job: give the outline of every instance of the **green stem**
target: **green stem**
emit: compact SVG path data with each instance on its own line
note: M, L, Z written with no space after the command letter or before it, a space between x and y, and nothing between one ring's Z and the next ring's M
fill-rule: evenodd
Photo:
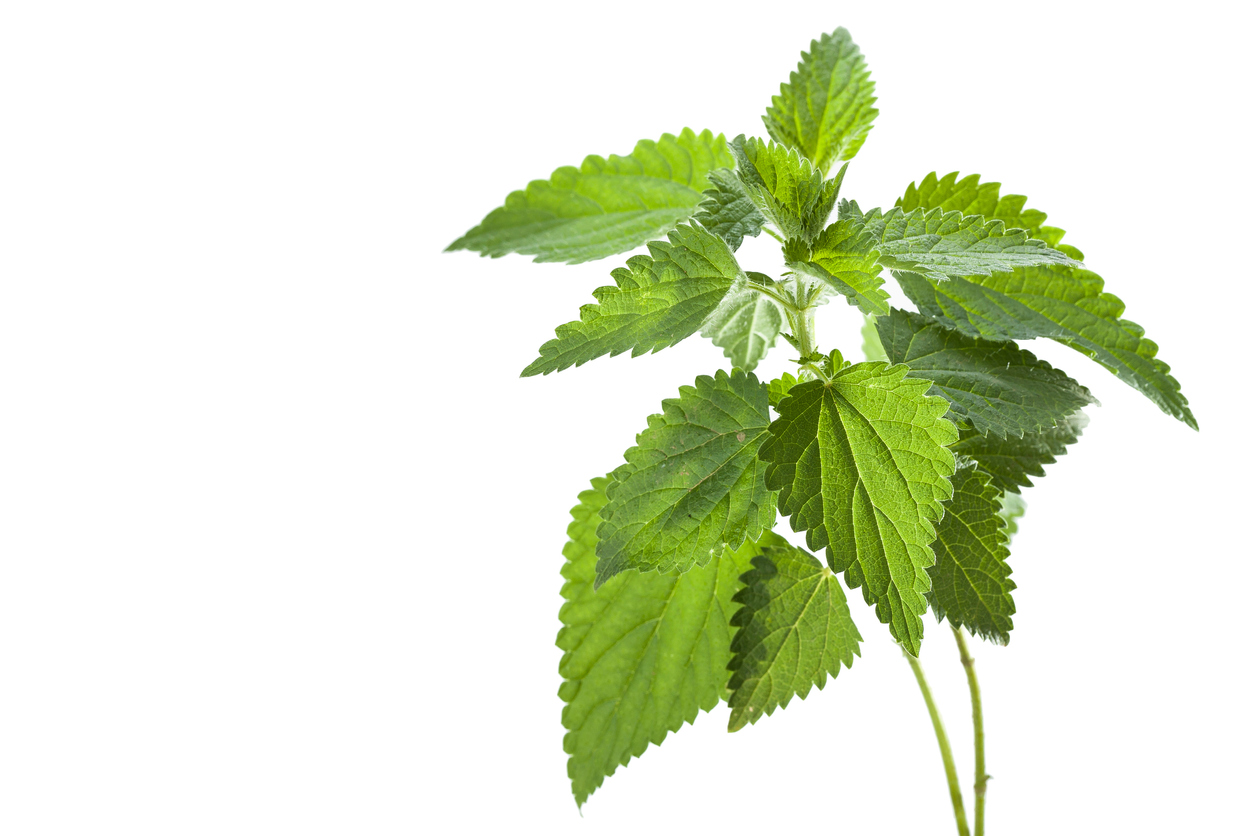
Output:
M779 243L785 243L785 239L783 238L768 227L763 226L762 230L772 237L776 239Z
M975 767L974 836L983 836L985 799L988 776L985 770L985 754L981 696L972 658L961 630L955 626L953 631L960 653L962 663L965 669L971 697L975 747Z
M927 707L942 756L959 836L970 836L965 813L965 808L954 762L952 751L937 708L918 659L902 649L913 671Z

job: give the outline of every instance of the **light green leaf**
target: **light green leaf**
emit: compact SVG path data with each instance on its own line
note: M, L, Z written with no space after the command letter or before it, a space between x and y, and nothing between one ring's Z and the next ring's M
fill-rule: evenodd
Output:
M794 271L818 280L825 287L845 296L849 304L857 307L867 314L876 315L886 314L889 309L887 292L881 289L884 280L880 278L881 267L873 238L856 221L842 220L826 228L809 252L808 258L787 261L788 267ZM786 248L784 257L791 259L798 254L798 249Z
M786 708L794 694L804 700L813 684L822 690L829 674L837 677L841 664L851 667L862 639L852 619L843 590L831 572L812 555L787 543L775 534L758 542L764 553L752 559L754 568L740 577L745 586L732 599L743 606L731 619L731 625L738 628L732 642L730 714L728 730L734 732L779 708Z
M549 180L534 180L523 190L510 193L503 206L490 212L481 223L449 246L448 250L470 249L495 258L511 252L537 256L534 261L580 263L628 251L664 234L692 215L709 185L708 173L734 164L723 136L704 131L699 135L686 128L678 137L666 133L656 142L642 139L629 156L611 155L608 160L595 155L587 157L579 168L567 166L555 170Z
M617 285L598 288L593 294L598 303L582 306L579 320L557 327L557 337L541 346L540 356L523 371L522 376L548 373L579 365L606 354L613 356L631 350L633 357L672 346L698 331L742 272L724 240L698 226L681 225L668 234L669 242L650 242L648 255L635 256L611 274Z
M925 569L935 561L929 546L943 512L941 503L952 495L949 479L956 464L947 446L958 439L956 427L943 417L949 408L945 399L926 396L930 382L905 378L907 367L863 362L836 371L829 381L819 380L796 384L778 408L779 418L769 426L771 438L761 446L760 456L767 461L766 485L779 492L779 511L789 516L793 530L804 530L810 549L824 548L832 571L843 572L850 588L863 587L867 602L875 604L877 616L912 654L918 654L929 580Z
M880 339L876 324L877 317L869 315L864 315L864 322L861 332L863 340L862 351L866 360L873 362L887 362L888 358Z
M719 305L710 315L702 326L702 334L724 349L725 356L731 359L733 365L746 371L752 371L775 343L785 321L785 309L774 299L751 286L750 277L759 284L770 286L775 284L770 278L760 274L751 274L737 280Z
M1081 412L1076 412L1055 428L1017 438L1000 438L990 435L983 435L974 430L962 430L959 441L950 448L955 455L972 457L990 475L993 484L1001 491L1017 492L1023 487L1032 487L1029 476L1044 477L1043 466L1056 462L1056 457L1065 454L1067 446L1077 441L1089 419Z
M958 418L971 423L976 431L1003 437L1017 437L1057 426L1078 409L1095 401L1089 391L1063 373L1011 343L974 339L919 315L897 309L877 320L878 332L890 362L908 364L910 377L931 380L936 391L951 402L952 411Z
M733 140L730 147L737 164L736 173L746 193L760 211L785 237L811 241L822 231L838 197L845 168L834 179L825 182L823 175L795 150L779 145L740 135Z
M667 734L696 719L699 712L712 710L725 695L730 658L732 597L758 548L751 540L736 552L726 551L705 566L681 574L625 572L594 590L596 535L609 478L597 478L572 511L563 576L561 623L556 645L564 651L560 665L563 726L568 730L564 742L573 793L580 806L618 767L643 754L650 743L660 745Z
M956 627L964 627L972 633L999 644L1008 643L1015 607L1011 594L1016 585L1010 579L1008 539L999 492L988 475L978 470L974 460L961 461L953 478L954 497L946 504L945 515L937 527L937 537L933 547L937 561L928 571L932 584L928 599L939 622L947 618Z
M771 406L777 408L780 403L792 388L798 383L798 379L790 373L785 372L778 378L771 381L768 385L768 399Z
M791 74L789 83L782 85L763 118L770 136L776 141L799 150L826 173L834 161L851 160L864 142L876 116L874 89L864 58L846 30L840 28L811 43L809 53L804 53L796 71Z
M714 377L698 376L695 387L681 387L679 397L662 401L663 414L650 416L647 429L637 436L637 445L625 453L626 463L615 471L598 536L598 584L625 570L685 571L707 563L727 545L734 549L775 525L774 495L764 487L765 464L758 459L758 449L766 438L770 421L766 386L751 374L736 369L730 374L720 370Z
M965 216L956 211L946 212L939 208L928 210L919 208L907 213L897 206L885 213L878 209L863 214L854 202L842 203L841 217L860 221L871 236L881 264L896 271L909 270L939 281L953 277L989 275L993 272L1044 264L1071 266L1079 264L1064 253L1051 248L1043 241L1031 238L1022 229L1006 229L1003 221L975 215Z
M1009 274L972 276L940 284L905 272L896 275L904 290L922 313L969 335L998 340L1049 338L1082 352L1145 395L1167 413L1197 430L1197 422L1168 365L1156 357L1158 345L1144 336L1144 328L1121 317L1126 307L1118 297L1104 291L1104 280L1094 272L1074 266L1048 265L1015 269ZM973 185L972 176L958 182L954 173L937 182L932 174L917 188L913 184L901 202L902 208L962 209L963 205L985 207L995 198L998 216L1028 227L1032 233L1080 260L1080 251L1060 243L1064 231L1043 225L1045 213L1023 207L1023 196L997 197L996 184Z
M1006 524L1007 544L1011 541L1013 537L1018 531L1018 520L1026 513L1026 504L1021 495L1013 492L1001 493L1000 502L1001 507L999 512Z
M722 237L734 252L740 247L745 237L757 237L767 220L759 211L743 185L732 170L720 169L709 173L708 178L712 187L704 192L704 197L693 218L708 230Z
M1063 234L1063 230L1044 225L1047 215L1039 210L1025 208L1026 197L1019 195L1000 196L1000 183L979 183L979 175L970 175L960 179L957 172L952 172L939 179L934 171L917 184L911 183L903 197L895 204L907 212L920 208L928 209L939 208L947 212L956 210L965 215L980 215L986 218L1002 220L1008 228L1025 229L1032 238L1043 240L1051 246L1057 246Z

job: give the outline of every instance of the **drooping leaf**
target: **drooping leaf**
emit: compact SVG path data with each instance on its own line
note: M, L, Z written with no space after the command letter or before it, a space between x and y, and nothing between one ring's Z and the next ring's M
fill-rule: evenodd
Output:
M1045 264L1072 266L1079 263L1021 229L1007 229L1003 221L937 208L926 210L921 207L908 213L896 206L884 212L877 208L863 214L854 201L842 202L840 217L859 221L871 236L881 264L895 271L910 270L940 282L952 277L989 275L995 272Z
M703 199L694 215L694 219L708 230L722 237L733 251L739 248L745 237L757 237L766 221L734 172L727 169L718 169L707 174L712 187L705 191Z
M1000 514L1006 523L1007 545L1018 531L1018 520L1026 513L1026 504L1021 495L1014 492L1005 492L1000 495Z
M650 743L660 745L667 734L696 719L699 712L712 710L726 694L731 634L732 597L758 548L751 540L736 552L726 551L705 566L683 573L627 572L594 590L596 535L609 478L597 478L573 510L565 554L563 598L557 644L564 652L560 665L563 726L568 730L564 741L573 793L580 806L618 767L643 754Z
M829 289L845 296L850 305L856 306L867 314L877 315L886 314L889 309L887 292L882 290L881 267L875 241L860 223L850 220L841 220L827 227L809 251L808 258L796 250L786 247L785 254L789 268L817 280Z
M733 365L746 371L752 371L775 343L785 321L785 311L777 300L755 289L752 284L771 286L775 284L769 277L755 273L738 279L718 306L710 315L702 326L702 333L724 350L724 355L732 360Z
M611 274L617 286L603 286L592 293L598 302L581 307L580 320L557 327L557 337L541 346L539 357L522 372L523 376L548 373L579 365L606 354L613 356L630 350L633 357L672 346L698 331L742 272L724 240L698 226L681 225L668 234L669 243L658 241L649 243L650 254L635 256Z
M692 215L709 185L708 174L715 169L730 167L733 163L723 136L704 131L698 135L686 128L678 137L665 133L657 142L641 140L629 156L587 157L580 167L565 166L554 171L550 179L532 181L525 189L509 194L504 205L490 212L481 223L449 246L448 250L469 249L494 258L512 252L536 256L535 261L578 263L626 252L663 235Z
M925 569L935 561L929 546L943 512L941 503L953 494L949 480L956 463L947 447L959 437L954 425L943 417L949 408L945 399L926 396L930 382L905 378L907 367L863 362L835 371L830 381L818 380L796 384L778 408L779 418L769 426L770 436L759 454L767 462L766 485L779 492L779 511L789 516L793 530L804 530L810 549L825 548L829 567L844 574L850 588L863 587L867 602L875 604L877 616L912 654L918 654L929 580Z
M730 147L736 161L736 173L745 191L759 210L785 237L811 241L822 231L838 197L845 170L826 182L822 174L794 149L741 135L733 140Z
M796 71L791 74L789 83L782 85L763 118L769 134L775 141L796 149L826 172L835 161L852 159L864 142L876 116L874 88L864 58L846 30L841 28L812 42L808 53L804 53Z
M828 675L837 676L841 665L851 667L861 639L849 611L844 593L836 577L812 555L787 543L775 534L759 542L763 553L752 560L754 568L740 578L745 585L732 599L743 606L732 618L731 625L738 628L732 642L729 731L736 731L778 708L786 708L794 694L804 700L812 685L823 689Z
M869 315L864 315L864 323L861 330L861 334L863 339L862 350L865 360L873 362L887 362L888 358L880 339L876 323L877 317Z
M933 546L937 561L928 571L932 584L928 599L939 622L947 617L952 624L1000 645L1008 643L1015 606L1010 592L1016 587L1010 576L1008 539L1005 519L1002 515L1001 492L992 485L990 477L979 470L972 459L961 461L952 479L954 493L937 528L937 537Z
M1011 273L975 276L942 284L903 272L896 275L903 288L922 313L964 333L995 340L1049 338L1080 351L1147 396L1165 412L1197 430L1197 422L1168 365L1156 357L1158 345L1144 336L1144 328L1121 317L1125 307L1120 299L1104 290L1104 281L1097 273L1074 266L1047 265L1015 269ZM1079 260L1083 257L1079 250L1060 243L1064 230L1043 225L1046 213L1023 207L1026 199L1018 195L998 196L997 184L976 185L974 176L958 181L955 173L938 180L931 174L916 188L913 183L900 203L903 209L949 209L983 208L996 199L996 216L1024 225L1034 237L1040 237Z
M720 370L714 377L698 376L695 386L681 387L679 397L662 401L663 413L649 417L648 428L637 437L637 445L625 453L626 463L615 471L599 532L597 576L598 584L625 570L685 571L707 563L727 545L734 549L772 527L775 520L774 495L764 487L765 464L757 456L770 422L766 387L754 375L737 369L730 374Z
M1002 491L1017 492L1022 488L1032 486L1029 476L1044 477L1043 466L1056 462L1056 457L1065 454L1067 446L1077 441L1088 421L1083 412L1076 411L1057 427L1019 438L1000 438L990 435L983 435L974 430L963 430L959 440L951 449L955 455L971 457L977 461L981 469L989 474L995 487Z
M1012 344L969 337L917 314L896 309L876 321L881 342L890 362L908 364L910 377L931 380L937 393L949 400L955 416L971 423L976 431L1002 437L1034 434L1057 426L1080 408L1095 401L1090 392L1067 375Z

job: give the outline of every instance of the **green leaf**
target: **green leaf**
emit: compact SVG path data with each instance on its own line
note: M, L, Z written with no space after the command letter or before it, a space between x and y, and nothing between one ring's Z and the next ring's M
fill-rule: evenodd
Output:
M635 256L611 274L617 286L600 287L593 294L598 303L582 306L579 320L557 327L557 337L541 346L540 356L523 371L522 376L546 374L584 363L607 354L613 356L631 350L633 357L672 346L698 331L742 272L724 240L698 226L682 225L668 234L669 242L650 242L648 255Z
M702 333L723 349L726 357L730 358L734 366L751 372L775 343L785 321L785 310L775 299L757 290L751 284L749 275L737 280L717 308L710 315L702 326ZM770 278L760 274L752 274L759 285L775 285Z
M874 239L859 222L851 220L840 220L826 228L810 250L808 259L788 260L788 268L817 280L826 287L845 296L850 305L856 306L866 314L881 315L889 312L888 295L882 288L881 269ZM791 248L786 251L786 259L799 253Z
M811 43L809 53L804 53L796 71L791 74L789 83L782 85L763 118L770 136L776 141L798 150L826 172L834 161L852 159L864 142L876 116L874 89L864 58L846 30L840 28Z
M949 400L955 416L971 423L976 431L1003 437L1018 437L1057 426L1078 409L1095 401L1090 392L1067 375L1012 344L972 338L919 315L897 309L877 320L878 332L890 362L908 364L910 377L931 380L937 393Z
M957 171L940 178L934 172L927 175L918 185L911 183L903 197L895 203L907 213L921 207L925 209L939 208L947 212L956 210L965 215L980 215L986 218L1003 220L1007 228L1025 229L1032 238L1043 240L1051 246L1057 246L1063 234L1063 230L1044 225L1047 215L1039 210L1025 208L1026 197L1021 195L1000 196L1000 183L979 183L979 175L972 175L959 179Z
M930 210L919 208L907 213L898 206L883 213L879 208L863 214L853 201L846 204L842 201L841 218L858 219L873 239L873 246L878 250L880 263L894 270L908 270L942 282L950 277L979 276L1041 264L1078 265L1076 261L1040 240L1030 238L1024 229L1006 229L1004 221L935 208Z
M1088 421L1083 412L1076 412L1055 428L1017 438L1002 438L981 434L974 430L962 430L959 441L950 448L955 455L971 457L990 475L993 484L1001 491L1017 492L1023 487L1032 487L1029 476L1044 477L1043 466L1056 462L1056 457L1065 454L1067 446L1077 441Z
M1026 513L1026 504L1021 495L1014 492L1004 492L1000 499L1001 508L999 513L1005 521L1006 525L1007 543L1009 543L1018 530L1018 520Z
M798 379L790 373L785 372L778 378L771 381L768 385L768 399L771 406L777 408L780 403L792 388L798 383Z
M736 173L745 191L759 210L785 237L811 241L822 231L837 199L845 171L844 167L834 179L825 182L823 175L795 150L741 135L733 140L730 147L737 164Z
M472 250L493 258L512 252L536 256L535 261L579 263L625 252L664 234L692 215L709 184L708 173L734 164L723 136L704 131L699 135L686 128L678 137L666 133L656 142L642 139L629 156L611 155L608 160L595 155L587 157L579 168L565 166L555 170L549 179L532 181L525 190L515 191L506 198L505 204L489 213L481 223L449 246L446 250Z
M969 459L960 463L953 478L954 497L947 503L944 517L938 525L935 545L936 563L928 569L932 584L928 599L939 622L947 618L956 627L964 627L972 633L999 644L1008 643L1015 608L1011 592L1016 586L1010 579L1008 539L999 490L993 486L988 475L978 470L974 461Z
M616 470L599 532L597 577L599 583L625 570L685 571L706 564L727 545L734 549L775 525L774 495L764 486L765 464L758 459L758 449L766 438L769 418L767 387L751 374L737 369L730 374L720 370L714 377L698 376L695 387L681 387L679 398L664 400L662 414L650 416L647 429L637 436L637 445L625 452L626 463Z
M779 492L779 511L789 516L793 530L804 530L810 549L825 548L830 568L844 573L850 588L864 587L866 602L875 604L877 616L913 655L919 652L928 579L925 569L935 561L929 546L943 512L941 503L953 494L948 477L954 472L955 460L947 447L959 437L955 426L943 417L949 408L945 399L926 396L930 382L905 378L907 367L863 362L835 371L830 381L819 380L796 384L778 408L779 418L769 426L771 436L759 453L767 462L766 485Z
M705 566L682 574L625 572L594 590L596 535L609 478L597 478L572 511L563 576L561 623L556 645L564 651L560 665L563 726L568 730L564 742L573 793L580 806L618 767L643 754L650 743L660 745L667 734L695 720L700 710L709 711L725 696L731 637L732 597L758 548L751 540L736 552L727 551Z
M880 339L876 323L877 317L865 315L861 333L863 340L862 351L866 360L873 362L887 362L888 358Z
M1047 265L1015 269L1009 274L973 276L940 284L908 273L896 274L903 289L922 313L964 333L995 340L1049 338L1080 351L1147 396L1165 412L1197 430L1197 422L1168 365L1156 357L1158 345L1144 337L1144 328L1121 317L1126 307L1118 297L1104 291L1104 279L1092 271L1073 266ZM1026 199L1016 194L998 198L997 184L974 185L973 176L958 182L953 173L938 181L932 174L918 187L912 185L901 202L902 208L963 209L962 204L983 208L996 198L997 214L1029 228L1031 233L1081 259L1081 252L1060 242L1065 232L1059 228L1042 226L1046 214L1022 207Z
M734 252L740 247L745 237L757 237L767 220L759 211L735 173L727 169L720 169L707 174L712 187L704 192L704 197L693 218L707 229L723 238Z
M730 714L728 730L734 732L781 707L785 709L794 694L804 700L813 684L822 690L829 674L837 677L841 664L851 667L861 639L838 580L814 556L773 535L771 541L762 540L763 554L752 559L754 568L740 577L745 586L732 599L743 606L731 619L731 625L738 628L732 642Z

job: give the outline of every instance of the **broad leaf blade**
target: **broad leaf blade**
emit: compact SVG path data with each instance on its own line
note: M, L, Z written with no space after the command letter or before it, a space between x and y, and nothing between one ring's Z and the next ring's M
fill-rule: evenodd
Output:
M523 371L523 376L546 374L584 363L604 355L614 356L630 350L633 357L672 346L698 331L742 273L729 247L722 239L698 226L680 225L668 235L669 242L650 242L648 255L633 256L624 267L611 272L617 286L605 286L593 292L597 302L580 309L580 320L557 327L557 337L541 346L540 356Z
M813 685L823 689L828 675L837 676L841 666L850 667L862 641L837 578L813 556L772 534L771 545L764 537L762 555L753 558L753 569L740 578L745 585L732 599L743 606L732 618L731 623L737 629L732 644L729 731L736 731L779 708L786 708L794 694L804 700Z
M850 588L863 587L865 600L876 605L876 615L911 654L918 654L922 632L921 613L927 608L923 594L930 587L925 569L935 561L929 546L943 512L941 503L953 494L949 480L956 463L947 447L958 438L954 425L944 418L949 404L942 398L926 396L930 382L905 378L907 367L862 362L837 371L830 381L817 380L795 385L778 409L780 417L770 425L771 438L762 446L760 456L769 463L765 474L768 488L779 491L779 511L789 516L793 530L804 531L810 549L825 548L829 567L844 574Z
M782 85L763 118L770 136L776 141L798 150L825 172L829 170L833 162L852 159L864 142L878 111L875 107L874 85L864 58L846 30L841 28L812 42L808 53L804 53L796 71L791 74L789 83Z
M775 520L774 495L764 487L765 464L758 459L758 449L766 438L769 418L767 388L754 375L737 370L697 378L695 386L681 387L679 397L663 401L663 414L650 416L647 429L637 437L637 445L625 453L626 463L615 471L598 536L597 584L625 570L684 571L707 563L727 545L734 549L772 527Z
M808 259L787 261L789 268L819 281L826 287L846 297L849 304L857 307L869 315L885 315L889 309L887 292L882 289L881 266L873 237L856 221L840 220L825 229L810 251ZM786 250L786 258L791 253Z
M977 461L981 469L989 474L993 483L1000 491L1015 492L1033 485L1028 476L1041 477L1045 476L1043 466L1055 463L1057 457L1065 454L1068 446L1078 440L1089 420L1083 412L1076 412L1055 428L1017 438L1000 438L990 435L983 435L974 430L963 430L959 441L950 448L955 455L970 457Z
M598 478L575 506L564 553L561 623L557 644L564 652L560 665L563 726L568 730L564 742L574 797L580 806L618 767L643 754L650 743L660 745L667 734L696 719L699 712L713 709L725 695L730 654L732 597L758 546L750 541L737 552L725 552L705 566L683 574L625 573L594 590L596 533L609 479Z
M665 133L657 142L641 140L629 156L587 157L580 167L567 166L557 169L548 180L534 180L523 190L513 192L475 228L449 246L448 250L469 249L494 258L512 252L536 256L535 261L578 263L626 252L664 234L692 215L709 185L708 173L733 164L723 136L704 131L698 135L686 128L678 137Z
M889 315L878 318L876 325L889 361L910 366L909 377L931 380L937 393L949 400L955 416L971 423L976 431L1003 437L1020 437L1056 427L1082 406L1095 402L1090 392L1067 375L1012 344L972 338L919 315L896 309Z
M1057 246L1063 234L1063 230L1043 225L1047 214L1035 209L1025 208L1027 197L1020 195L1000 195L1000 184L995 182L980 183L979 175L969 175L960 179L957 171L940 178L933 171L917 184L911 183L903 197L895 203L907 213L921 207L925 209L939 208L947 212L956 210L965 215L980 215L988 219L1002 220L1008 228L1025 229L1032 238L1043 240L1051 246Z
M844 169L833 179L825 182L823 174L794 149L741 135L732 140L730 147L736 161L736 173L746 193L763 215L787 238L796 238L810 241L822 231L838 197Z
M757 237L766 221L734 172L726 169L720 169L709 173L708 178L712 187L705 191L703 199L694 215L694 219L708 230L722 237L734 252L740 247L745 237Z
M751 372L774 344L785 322L785 311L775 299L753 289L747 276L736 282L702 326L702 333L722 349L735 367ZM767 277L755 274L760 280L771 281Z
M1016 587L1010 576L1008 538L1005 519L1002 515L1001 492L992 485L990 476L978 470L973 460L967 460L958 467L953 479L954 496L946 505L946 514L937 527L937 537L933 546L937 562L927 570L933 584L928 599L939 621L947 617L952 624L1001 645L1008 643L1015 607L1011 592Z

